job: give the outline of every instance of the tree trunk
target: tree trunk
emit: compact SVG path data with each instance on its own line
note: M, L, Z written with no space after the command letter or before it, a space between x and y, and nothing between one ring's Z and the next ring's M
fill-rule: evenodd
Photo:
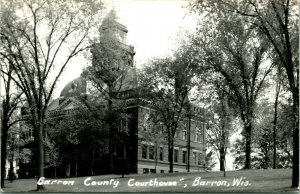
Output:
M225 167L225 158L224 147L221 147L220 152L220 171L224 171Z
M126 145L125 143L123 146L123 153L124 157L122 158L127 158Z
M55 165L54 170L54 177L57 178L57 167Z
M244 143L246 144L245 149L245 164L244 169L251 169L251 132L252 128L251 124L247 123L249 124L246 124L245 129L245 134L246 132L245 138L246 142Z
M5 180L6 171L5 167L7 154L7 142L9 126L9 118L10 120L9 113L12 107L10 103L11 83L12 68L10 65L7 73L8 77L6 81L6 84L4 84L5 94L5 98L2 102L2 104L0 103L2 106L2 116L0 111L1 127L1 178L0 176L1 182L1 188L4 188L5 186L4 180ZM2 80L5 82L5 79Z
M299 186L299 114L298 116L299 108L299 98L298 91L295 89L294 88L293 95L293 107L294 121L293 140L293 162L292 181L292 188L298 188Z
M159 154L158 151L158 147L159 149L158 144L156 140L155 145L155 171L157 174L157 170L158 158L159 157L158 154Z
M169 141L169 146L168 144L169 152L169 172L172 173L173 173L173 156L174 146L174 142L172 138L170 136Z
M222 118L221 135L221 140L220 144L221 142L220 153L220 171L224 171L225 169L225 165L226 149L226 140L225 127L225 123L223 123L227 121L225 121L225 117L223 114L224 118L223 120Z
M110 160L109 169L111 174L115 173L114 172L114 167L115 169L114 162L115 162L114 159L115 150L114 141L113 121L112 120L112 96L110 91L112 86L107 86L109 87L109 91L108 108L108 117L109 135L109 156Z
M43 129L43 125L42 120L39 121L38 130L38 162L38 179L42 177L44 177L44 146ZM43 190L45 189L44 185L37 185L37 190Z
M224 171L225 167L223 166L225 166L225 162L223 157L221 157L220 160L220 171Z
M78 165L77 158L76 156L75 167L75 177L79 176L78 175Z
M71 171L70 173L71 169L71 166L69 162L66 169L66 177L70 177Z
M276 146L277 148L276 137L277 120L278 103L278 101L280 90L280 85L279 78L280 78L278 75L278 78L276 86L276 90L274 106L274 113L273 130L273 169L276 169L277 165L276 160L277 162Z
M1 126L2 131L1 144L1 188L3 188L5 187L5 183L4 183L6 171L5 166L6 162L7 150L7 146L8 128L8 124L5 118L4 120L3 118L2 123L2 128ZM3 109L3 117L4 119L4 113L5 111Z
M285 39L286 47L284 51L286 58L285 57L286 61L284 59L280 60L283 62L288 78L289 84L293 99L293 120L294 125L293 136L293 160L292 181L292 188L298 188L299 186L299 84L299 79L298 81L299 73L299 68L298 66L299 64L295 62L293 64L293 55L291 42L290 35L288 27L288 24L283 26L283 31ZM289 18L288 17L288 13L286 12L287 13L285 17ZM296 75L293 74L296 72ZM297 52L296 55L298 54Z
M189 115L188 121L188 125L187 138L187 172L190 172L190 141L191 131L190 133L191 125L191 119Z
M94 154L95 156L94 151L94 146L92 146L92 158L90 170L91 172L91 176L95 175L94 174L94 156L95 158Z

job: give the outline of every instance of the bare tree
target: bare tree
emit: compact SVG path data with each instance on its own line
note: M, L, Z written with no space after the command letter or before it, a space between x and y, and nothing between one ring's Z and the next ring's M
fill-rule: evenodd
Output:
M89 38L94 27L100 19L99 14L103 7L102 3L98 1L87 2L81 1L72 2L60 0L50 1L22 1L5 1L1 9L1 32L0 36L1 44L1 55L11 66L17 77L11 77L17 85L24 93L26 97L32 126L34 129L38 144L38 177L44 177L44 126L47 107L50 101L57 82L70 60L89 47ZM43 185L38 185L37 189L43 189ZM55 73L54 68L58 69Z

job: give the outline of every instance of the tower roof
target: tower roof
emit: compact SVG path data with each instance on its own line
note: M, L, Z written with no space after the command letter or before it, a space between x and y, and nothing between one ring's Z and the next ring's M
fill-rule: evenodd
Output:
M100 29L103 30L107 29L108 28L115 28L124 32L127 33L128 31L126 26L122 24L118 21L119 19L115 10L113 8L105 17L102 22Z

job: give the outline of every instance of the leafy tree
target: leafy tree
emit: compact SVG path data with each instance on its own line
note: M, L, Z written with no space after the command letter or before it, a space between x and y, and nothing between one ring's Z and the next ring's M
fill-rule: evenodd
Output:
M244 138L242 137L241 139L237 139L232 145L232 149L231 147L230 151L234 157L235 158L233 163L236 170L237 169L241 169L243 166L245 162L245 154L244 150L245 150Z
M45 148L47 151L47 152L49 159L49 163L45 168L53 167L54 169L54 178L57 178L57 168L58 168L62 161L62 159L59 154L59 146L56 145L55 142L49 139L49 136L46 136L45 139Z
M133 56L134 54L133 47L125 45L119 37L125 36L123 30L118 28L122 25L117 22L117 17L116 13L113 9L104 19L100 28L100 32L101 36L99 40L93 42L91 51L92 55L92 66L88 67L83 73L83 76L88 80L107 103L106 116L106 121L109 127L109 138L110 168L112 173L114 170L114 156L116 152L116 146L119 142L117 135L118 127L116 124L120 118L115 113L120 112L116 109L122 110L125 106L118 100L122 100L122 93L126 92L126 90L131 90L135 87L134 85L136 80L130 74L134 71L133 64Z
M204 7L217 14L225 11L234 15L238 15L242 17L244 22L258 29L259 34L258 34L257 38L261 39L266 39L272 46L280 62L276 65L284 67L289 85L289 89L292 95L293 105L292 116L294 120L293 133L293 170L292 187L296 189L299 185L299 54L298 56L299 48L299 30L298 26L299 20L298 9L298 5L296 1L287 0L279 1L269 0L263 1L255 0L227 1L222 0L220 1L213 0L207 1L199 0L191 2L192 9L199 10L203 10Z
M253 168L261 169L265 169L273 167L274 153L273 131L274 123L274 106L273 102L269 102L265 99L259 103L260 109L256 111L256 121L254 124L255 129L253 135L253 149L256 154L253 154L252 163ZM292 106L279 101L278 106L277 114L276 147L276 168L283 168L292 166L292 143L291 136L292 118L289 112ZM244 163L245 159L243 153L240 152L243 148L243 139L239 139L235 144L231 151L235 157L236 168L240 168L241 164ZM286 106L290 108L286 110Z
M142 119L138 122L142 125L138 128L141 128L141 131L139 132L141 136L141 140L146 142L150 144L150 143L154 143L154 151L155 169L156 169L158 161L160 156L159 157L160 151L159 153L160 145L164 144L166 140L166 136L163 132L163 124L156 110L152 109L149 110L141 111L140 116L139 118Z
M245 168L248 169L251 167L251 139L253 119L254 119L253 114L256 106L256 102L262 90L266 84L266 79L273 66L268 57L270 51L268 43L260 40L256 38L257 32L252 30L251 26L246 26L238 16L233 16L222 12L216 16L212 14L212 17L204 18L199 25L197 33L193 38L194 50L192 51L199 65L205 65L217 74L216 79L218 79L220 74L224 79L226 84L230 89L228 92L228 97L232 99L230 101L235 103L234 107L236 107L244 125L245 149L246 156L245 164Z
M58 80L70 60L89 47L89 38L91 33L99 20L99 14L103 7L101 2L97 1L75 1L71 2L62 0L48 1L6 1L2 2L1 11L1 35L0 39L1 43L1 55L12 68L17 78L11 77L17 85L24 93L27 99L31 123L36 135L38 144L38 177L44 177L44 130L46 111L55 87ZM43 189L43 186L38 185L37 189ZM57 68L58 72L53 72L54 68Z
M293 132L292 134L293 128L293 111L292 113L293 108L292 99L288 98L287 101L283 101L282 99L278 106L278 110L277 127L277 133L276 137L277 143L277 156L279 156L277 161L277 165L275 165L279 168L289 167L293 167L294 163L293 162Z
M173 172L173 162L174 140L175 134L179 124L180 118L185 115L188 108L190 104L188 98L188 92L192 89L195 84L192 79L194 77L194 73L192 68L194 64L186 59L189 59L182 57L181 58L179 54L176 59L165 58L153 60L148 66L144 68L144 71L141 75L139 80L140 84L139 83L141 97L149 101L153 106L159 116L160 121L164 126L164 132L167 136L168 146L169 164L169 172Z
M13 80L12 82L11 76L13 76L13 71L11 66L9 65L3 60L0 64L0 68L1 70L0 74L4 84L4 88L5 94L3 98L2 100L1 98L2 103L1 104L2 108L1 121L1 172L1 188L4 188L5 167L7 156L7 140L10 128L19 121L22 120L19 118L13 117L15 114L22 100L21 101L22 92L17 91L13 91L17 89L16 88L13 84ZM1 72L5 72L5 74L3 73Z
M66 164L66 175L70 177L70 164L75 162L76 170L75 174L77 177L77 167L79 162L84 163L89 170L89 175L94 175L95 161L96 157L101 154L107 145L107 128L102 110L104 104L97 104L94 100L92 103L87 100L82 99L81 104L78 104L78 107L70 113L65 113L58 117L49 120L49 129L48 131L50 143L48 152L52 153L52 160L50 164L58 166L60 162ZM59 157L56 158L58 153Z
M277 137L276 139L277 124L278 104L280 91L281 89L280 72L278 72L277 75L278 75L276 85L275 93L274 110L273 128L273 169L276 169L276 165L277 159L276 160L277 150Z
M218 163L214 161L213 155L213 151L211 151L207 153L205 159L206 169L208 170L212 170L215 166L215 165Z
M209 111L210 109L211 118L208 118L210 122L208 127L207 134L208 136L207 141L209 146L212 146L214 151L217 155L220 162L220 171L224 171L226 167L225 164L225 160L229 143L229 136L232 131L231 121L233 120L233 116L231 108L229 107L228 98L226 97L226 93L223 88L222 84L216 81L214 85L214 89L209 97L210 105Z
M252 163L254 168L261 168L266 169L271 167L273 155L272 154L274 141L273 143L273 123L272 125L273 119L273 115L272 111L273 111L270 105L271 104L263 103L263 102L259 104L260 106L260 110L256 112L256 119L254 123L254 126L255 130L253 136L253 148L255 151L255 153L253 157L253 161Z
M9 174L13 172L14 172L13 162L15 161L24 160L28 160L31 154L31 152L29 149L23 148L22 147L27 143L29 143L26 140L22 139L22 137L27 131L20 127L20 125L13 125L8 132L7 151L7 158L6 158L10 164L9 170Z

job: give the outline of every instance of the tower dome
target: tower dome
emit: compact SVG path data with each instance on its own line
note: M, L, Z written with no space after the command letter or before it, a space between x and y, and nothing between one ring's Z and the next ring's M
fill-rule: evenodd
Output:
M60 97L69 97L80 96L82 94L86 94L87 90L87 85L86 80L81 77L77 78L68 83L63 89L60 95Z

